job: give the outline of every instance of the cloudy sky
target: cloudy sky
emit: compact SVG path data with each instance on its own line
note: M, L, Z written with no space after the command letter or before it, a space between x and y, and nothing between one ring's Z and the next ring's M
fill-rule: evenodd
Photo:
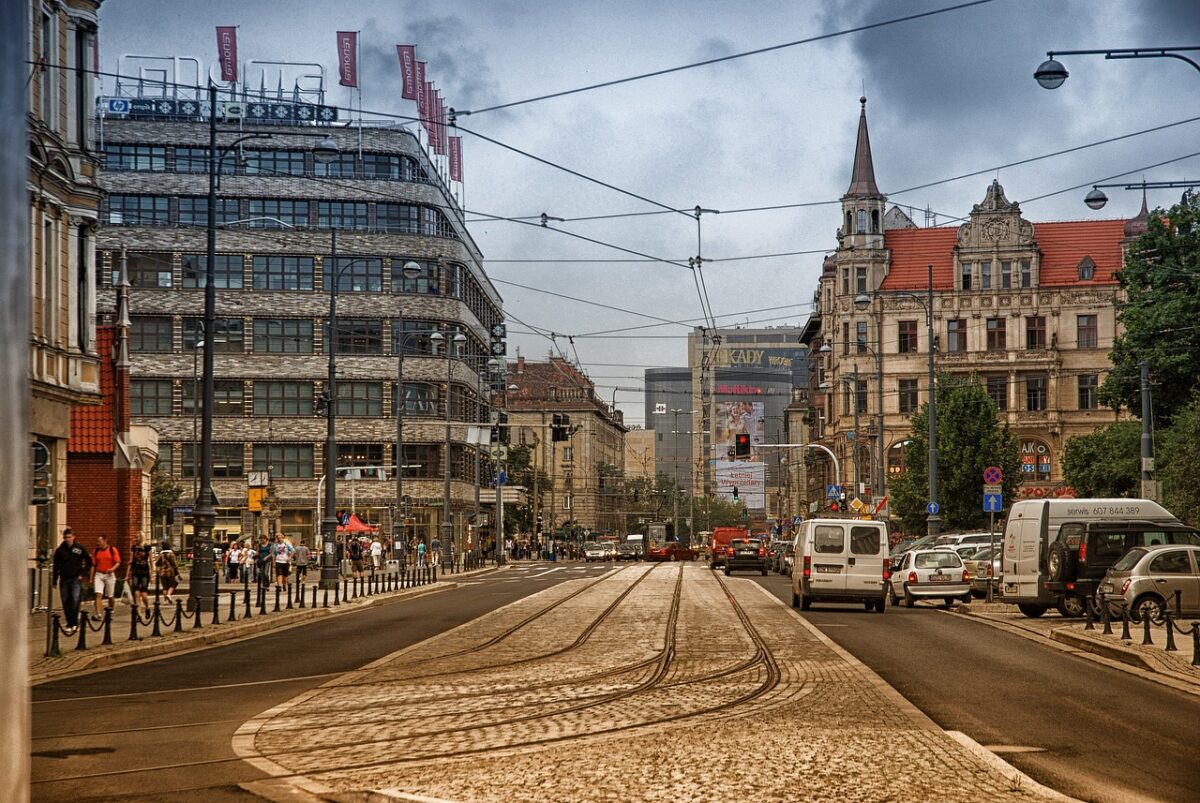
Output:
M848 186L860 96L865 90L878 184L893 203L907 205L919 226L931 208L940 224L967 213L995 176L1032 221L1133 216L1140 202L1138 193L1110 190L1111 203L1098 214L1082 205L1085 189L1038 197L1128 173L1130 180L1200 179L1200 157L1151 166L1200 152L1200 120L1016 167L1005 164L1200 116L1200 73L1176 59L1107 61L1097 56L1061 56L1072 76L1057 92L1042 90L1031 75L1048 50L1200 45L1200 10L1194 0L994 0L985 4L599 89L464 116L465 203L474 236L505 302L510 328L509 351L538 359L555 350L579 361L607 400L614 397L629 423L642 424L641 378L644 367L686 364L685 333L703 314L691 272L536 226L486 220L485 216L578 218L704 207L701 242L709 300L720 324L795 325L807 319L824 250L834 248L839 198ZM367 110L415 115L414 102L402 100L395 44L413 44L451 107L475 110L823 35L957 4L955 0L597 1L329 0L105 0L101 13L102 69L115 72L120 54L182 55L215 65L215 25L238 25L240 58L325 63L330 79L329 103L349 105L349 90L336 86L335 30L361 30L363 104ZM683 262L698 252L695 219L671 212L560 223L551 226L641 254ZM1178 190L1151 192L1151 204L1170 205ZM529 156L584 174L613 188L584 180ZM977 172L975 176L914 190L903 190ZM686 323L618 332L664 320ZM523 155L474 136L472 131L528 154Z

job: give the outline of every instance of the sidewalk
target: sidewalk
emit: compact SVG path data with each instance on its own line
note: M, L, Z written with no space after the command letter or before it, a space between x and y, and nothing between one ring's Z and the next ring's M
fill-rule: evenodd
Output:
M1180 629L1189 631L1198 620L1184 619L1179 621L1174 636L1176 651L1165 651L1166 638L1165 625L1151 625L1152 645L1143 645L1144 625L1130 623L1130 640L1121 640L1122 624L1118 619L1112 622L1112 635L1104 635L1102 623L1095 621L1093 630L1087 630L1084 619L1065 619L1051 611L1035 620L1020 613L1014 604L973 602L956 608L958 612L1019 633L1042 638L1150 673L1178 688L1182 684L1200 696L1200 666L1193 665L1194 643L1190 633L1180 634Z
M173 596L183 603L185 616L181 633L174 631L175 605L161 604L161 615L166 624L160 625L161 636L151 637L152 625L138 624L139 641L130 641L131 607L119 602L114 607L111 628L112 645L102 646L103 629L86 633L87 650L77 650L78 634L59 636L59 656L47 656L47 612L31 613L27 630L30 684L37 684L61 676L204 647L248 637L267 630L291 627L317 619L361 609L376 602L418 596L458 587L458 579L496 571L496 566L444 575L439 569L436 582L367 594L350 592L350 599L342 601L339 589L336 606L334 592L329 592L328 607L324 607L324 592L318 590L314 608L313 595L319 573L310 573L306 588L306 608L300 609L298 598L293 598L291 610L287 609L287 594L281 594L279 611L275 612L274 588L267 588L267 614L261 615L254 584L250 584L251 617L245 617L245 588L242 583L220 585L219 624L214 625L212 610L201 613L199 629L194 618L186 612L187 588L182 585ZM235 621L230 621L230 592L236 592ZM80 610L95 616L95 605L89 601Z

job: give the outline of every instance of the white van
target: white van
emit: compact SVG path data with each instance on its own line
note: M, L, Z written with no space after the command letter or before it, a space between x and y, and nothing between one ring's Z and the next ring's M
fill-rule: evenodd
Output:
M885 605L886 583L889 573L887 528L883 522L845 519L811 519L802 522L794 541L796 553L792 571L792 606L807 610L813 601L832 602L862 602L867 609L882 613Z
M1053 606L1064 616L1080 616L1105 569L1123 553L1130 544L1141 544L1143 534L1159 543L1189 542L1194 533L1161 505L1149 499L1060 499L1019 501L1013 504L1005 526L1001 569L1003 601L1017 604L1022 613L1036 618ZM1104 554L1099 554L1097 538L1105 545Z

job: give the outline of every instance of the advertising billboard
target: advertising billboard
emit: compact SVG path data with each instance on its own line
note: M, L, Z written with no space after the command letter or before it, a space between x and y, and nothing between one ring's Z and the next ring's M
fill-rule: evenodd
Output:
M760 462L718 460L715 464L716 472L718 497L728 502L734 502L733 489L738 489L738 498L737 502L752 510L765 510L765 464Z
M765 406L764 402L721 401L716 403L714 442L715 455L719 458L726 456L734 446L734 435L740 433L750 434L750 441L753 446L765 442Z

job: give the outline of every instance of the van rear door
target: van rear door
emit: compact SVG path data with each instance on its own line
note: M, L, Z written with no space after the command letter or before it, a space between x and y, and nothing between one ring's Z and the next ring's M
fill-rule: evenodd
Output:
M881 593L884 562L887 560L887 542L883 525L864 522L851 525L849 535L849 555L847 559L846 578L846 592L851 595L861 592L868 595Z
M848 549L845 526L840 523L823 523L813 526L812 550L811 561L812 567L810 581L814 596L825 594L841 595L846 591Z

